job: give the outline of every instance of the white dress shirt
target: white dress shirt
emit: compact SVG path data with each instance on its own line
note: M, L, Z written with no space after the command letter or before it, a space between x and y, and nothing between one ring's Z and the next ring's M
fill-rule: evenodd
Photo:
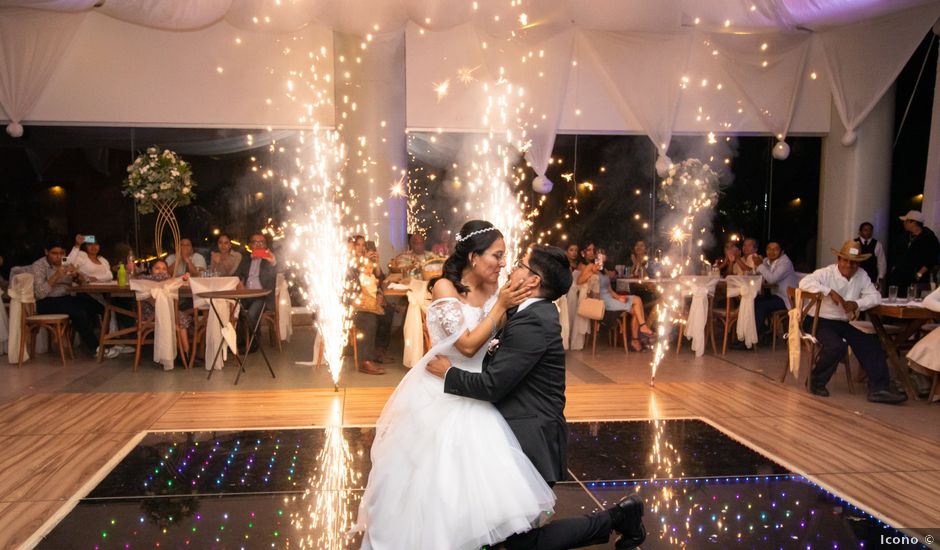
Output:
M799 283L799 276L796 275L792 262L786 254L782 254L773 262L765 258L761 264L757 266L756 272L761 275L766 283L776 285L772 290L772 294L781 298L788 309L792 308L787 292L787 287L797 287Z
M523 310L533 303L546 299L539 297L531 297L526 299L519 305L517 309L517 313Z
M820 293L827 297L831 291L836 291L845 301L853 301L857 303L860 311L868 310L881 304L881 298L880 294L864 270L859 269L851 279L846 279L838 270L837 264L831 264L808 275L801 280L799 286L803 290ZM844 309L829 298L821 300L820 317L826 319L844 321L848 321L848 317Z

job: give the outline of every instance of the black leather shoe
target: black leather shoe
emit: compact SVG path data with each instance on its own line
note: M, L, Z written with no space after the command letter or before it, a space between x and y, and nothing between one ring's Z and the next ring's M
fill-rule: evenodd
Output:
M880 390L869 393L868 397L868 401L877 403L892 404L897 404L905 402L908 398L905 393L897 393L887 389L885 390Z
M813 386L811 383L810 388L810 392L814 395L822 397L830 397L830 392L823 386Z
M631 495L620 500L615 507L606 510L610 515L612 523L612 528L621 535L615 543L616 550L629 550L637 547L645 541L647 533L642 521L644 504L641 498L635 495Z

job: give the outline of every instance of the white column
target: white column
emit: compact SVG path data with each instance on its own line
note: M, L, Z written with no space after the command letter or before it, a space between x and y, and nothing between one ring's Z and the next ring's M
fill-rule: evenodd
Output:
M938 63L934 94L929 143L923 195L924 195L922 206L925 217L925 225L933 229L940 227L940 176L940 57L938 57ZM934 32L938 30L935 25Z
M349 222L364 225L367 239L378 238L380 259L385 263L406 246L406 204L405 199L391 196L390 190L407 167L407 148L405 130L405 40L403 32L376 35L364 50L361 46L365 39L353 35L334 33L334 56L336 123L342 133L347 152L346 186L350 211Z
M833 106L829 135L823 139L817 254L817 267L834 262L830 248L839 248L843 242L856 236L859 224L867 220L873 224L875 237L886 245L889 224L894 223L889 217L892 152L894 125L895 88L892 86L857 130L857 142L848 148L840 142L845 130Z

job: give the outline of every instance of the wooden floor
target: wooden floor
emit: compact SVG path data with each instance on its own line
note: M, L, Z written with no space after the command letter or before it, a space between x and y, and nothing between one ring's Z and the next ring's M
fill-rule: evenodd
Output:
M70 499L98 483L96 475L145 430L162 431L319 426L339 421L348 426L373 424L392 388L351 388L337 392L325 390L147 393L37 393L0 406L0 548L14 548L24 543L58 513L63 514ZM940 443L906 433L864 415L849 412L797 389L762 380L751 382L661 382L653 388L639 383L569 386L567 414L570 421L584 420L701 417L732 436L901 528L940 526Z

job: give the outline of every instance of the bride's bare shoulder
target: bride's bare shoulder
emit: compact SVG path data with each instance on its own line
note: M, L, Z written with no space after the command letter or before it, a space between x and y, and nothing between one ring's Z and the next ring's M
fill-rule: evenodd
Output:
M434 284L431 292L432 294L432 300L436 300L442 298L453 298L460 299L460 295L451 280L444 278L439 278Z

